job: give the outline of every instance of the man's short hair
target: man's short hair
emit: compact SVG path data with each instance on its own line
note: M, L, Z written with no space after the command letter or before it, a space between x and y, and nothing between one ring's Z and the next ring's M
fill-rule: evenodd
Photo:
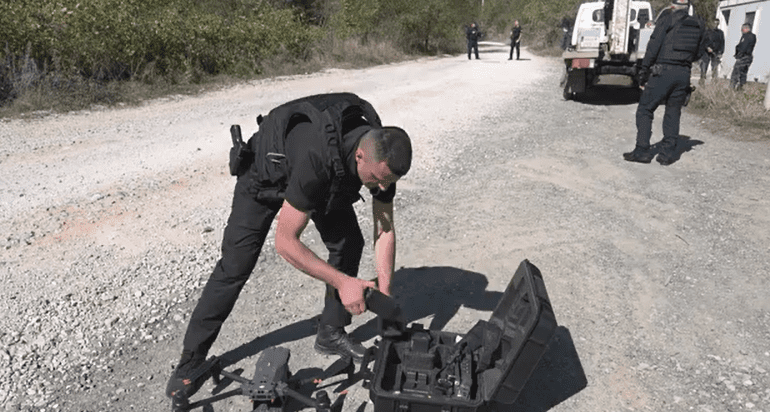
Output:
M392 173L400 177L405 175L410 169L412 157L411 139L403 129L396 127L384 127L381 129L372 129L361 139L371 142L374 150L372 154L377 162L386 161L388 167Z

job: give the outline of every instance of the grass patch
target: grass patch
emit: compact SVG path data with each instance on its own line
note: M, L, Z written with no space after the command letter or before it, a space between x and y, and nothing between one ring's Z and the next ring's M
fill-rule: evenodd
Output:
M727 79L720 79L714 82L699 86L693 94L689 107L690 111L705 118L712 128L724 132L738 128L739 133L731 133L736 139L745 140L765 140L770 139L770 113L764 107L764 101L767 85L753 82L745 84L741 91L736 91L731 88Z

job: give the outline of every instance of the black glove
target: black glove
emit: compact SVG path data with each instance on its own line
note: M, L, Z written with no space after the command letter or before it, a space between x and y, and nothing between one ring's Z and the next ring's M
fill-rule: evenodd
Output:
M649 78L650 74L649 70L645 68L641 68L638 72L637 77L637 81L640 87L644 87L646 84Z

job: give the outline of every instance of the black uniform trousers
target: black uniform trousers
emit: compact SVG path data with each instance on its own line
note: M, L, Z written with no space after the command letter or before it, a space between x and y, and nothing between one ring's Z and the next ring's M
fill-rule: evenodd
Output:
M247 174L239 177L235 187L231 213L223 237L221 258L217 263L192 314L183 342L184 352L190 352L197 357L205 357L220 331L222 325L232 310L239 294L252 272L274 219L281 206L280 202L260 202L249 192L250 178ZM327 214L313 213L311 218L329 252L328 263L349 276L356 277L364 244L364 240L352 204ZM351 324L351 315L345 309L335 288L326 285L325 306L320 317L320 324L341 327Z
M747 82L747 76L749 68L753 61L753 55L747 55L736 59L731 76L731 82L730 84L732 88L741 87Z
M471 59L471 55L473 51L476 59L479 59L478 45L478 41L476 40L468 40L467 44L468 58L469 59Z
M663 133L662 150L669 150L673 148L679 135L681 111L687 96L687 90L690 85L690 67L674 65L662 65L661 74L650 77L641 96L636 115L637 135L636 146L647 150L650 146L650 141L652 133L652 124L655 111L659 105L665 104L665 112L663 120Z
M519 60L520 58L520 42L511 40L511 46L509 55L509 59L513 59L514 48L516 52L516 59Z
M701 72L700 79L706 79L707 70L710 63L712 71L712 79L718 79L718 67L721 61L719 55L712 53L704 53L700 61L700 68Z

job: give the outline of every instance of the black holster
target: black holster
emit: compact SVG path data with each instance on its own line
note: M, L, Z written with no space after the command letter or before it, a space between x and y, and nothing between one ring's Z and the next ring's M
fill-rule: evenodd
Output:
M247 171L252 162L254 157L254 153L249 146L242 140L241 130L239 125L232 125L230 130L233 146L230 150L229 161L229 168L231 176L239 176Z

